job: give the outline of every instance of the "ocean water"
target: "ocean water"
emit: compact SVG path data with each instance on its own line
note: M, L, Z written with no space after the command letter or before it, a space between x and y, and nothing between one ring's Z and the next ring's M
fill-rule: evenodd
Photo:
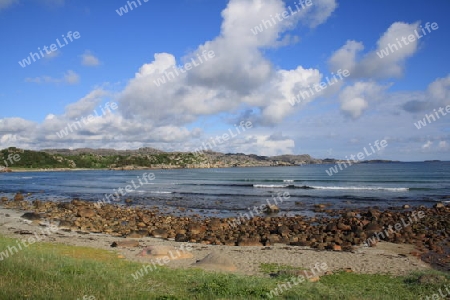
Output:
M310 214L315 204L329 204L331 208L391 207L405 204L430 206L437 202L450 200L450 162L417 162L413 163L385 163L353 165L331 176L325 172L334 165L306 165L294 167L266 167L244 168L155 170L135 171L108 171L102 170L58 172L21 172L0 174L0 196L10 196L19 191L32 194L28 199L67 201L76 198L92 201L104 200L105 194L113 194L119 189L131 185L127 194L119 199L118 203L124 203L124 199L133 199L133 204L140 205L164 207L177 211L181 207L187 213L218 216L234 216L266 203L275 204L276 197L282 215ZM153 173L156 177L146 185L143 179L143 173Z

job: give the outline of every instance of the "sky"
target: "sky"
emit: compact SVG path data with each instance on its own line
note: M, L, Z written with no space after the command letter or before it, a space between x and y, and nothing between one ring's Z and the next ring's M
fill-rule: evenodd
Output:
M99 148L132 149L152 147L168 151L193 151L197 149L263 155L308 154L316 158L344 158L369 149L365 159L386 159L406 161L450 160L450 89L450 18L450 2L446 0L425 1L375 0L247 0L99 1L77 0L0 0L0 41L2 45L0 60L0 148L15 147L37 150L52 148ZM384 140L385 147L373 147Z

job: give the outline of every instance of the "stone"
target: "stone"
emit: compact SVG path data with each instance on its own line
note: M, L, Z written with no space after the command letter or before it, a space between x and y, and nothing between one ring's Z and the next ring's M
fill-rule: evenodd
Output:
M263 245L260 240L260 238L243 238L245 239L241 239L238 243L238 246L257 246L262 247Z
M237 269L232 260L227 256L218 252L212 252L202 259L193 264L193 266L202 268L210 270L229 271L236 271Z
M14 201L24 201L24 197L19 191L14 197Z
M342 247L339 245L333 245L332 248L333 251L342 251Z
M21 217L25 219L33 221L36 220L41 220L41 218L40 214L39 214L32 212L26 212L28 213L24 213Z
M149 246L143 249L137 256L156 259L157 258L170 257L168 258L172 260L183 259L188 259L193 258L193 254L191 252L187 251L187 248L181 248L181 247L178 249L174 247L170 246L158 245L152 245L154 246Z
M152 236L156 238L161 238L165 239L168 238L169 233L168 232L166 229L159 228L154 230L151 233Z
M278 213L280 210L278 206L271 204L272 205L267 205L263 208L263 212L267 214L276 213Z
M111 247L123 247L127 248L134 247L138 247L139 245L139 241L135 240L123 240L121 241L116 241L111 244Z
M77 216L87 218L92 218L96 216L97 214L94 209L84 208L78 210Z

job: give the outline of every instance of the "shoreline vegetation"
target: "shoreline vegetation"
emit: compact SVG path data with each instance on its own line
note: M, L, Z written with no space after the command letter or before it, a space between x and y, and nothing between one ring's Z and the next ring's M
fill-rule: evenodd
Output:
M0 150L0 172L54 171L108 170L141 170L207 168L254 167L301 166L311 164L343 164L347 161L332 158L316 159L307 154L295 155L261 156L253 154L235 153L223 153L211 151L204 151L200 153L186 152L166 152L152 148L142 148L135 150L91 149L87 148L70 150L71 149L50 149L37 151L20 149L15 147ZM381 160L365 160L356 163L390 163L399 161Z

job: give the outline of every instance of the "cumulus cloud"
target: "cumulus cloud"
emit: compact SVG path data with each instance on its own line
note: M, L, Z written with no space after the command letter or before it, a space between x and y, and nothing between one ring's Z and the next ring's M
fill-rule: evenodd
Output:
M329 66L334 71L341 69L349 69L352 78L384 78L401 77L404 72L406 59L414 55L418 49L419 41L417 38L412 42L407 39L409 35L414 35L415 31L419 28L419 22L410 24L402 22L394 22L386 31L377 42L377 48L363 55L364 46L362 42L351 40L347 41L345 45L333 53L329 60ZM405 37L407 45L402 41Z
M92 91L87 95L78 101L74 103L70 104L66 106L64 116L71 120L83 116L90 114L98 106L105 96L109 95L104 89L99 88Z
M442 106L450 105L450 73L447 77L441 78L437 78L436 80L429 84L425 92L411 94L410 98L414 99L410 100L402 104L402 108L406 111L412 113L426 112L434 109L438 109Z
M276 124L293 111L288 101L301 89L320 81L321 75L318 70L304 69L300 66L293 70L278 70L264 55L261 49L276 46L284 39L283 35L301 21L310 22L311 26L316 26L326 20L335 8L335 1L323 0L314 2L313 8L303 10L256 35L252 33L251 29L273 13L288 10L282 0L232 0L222 12L223 21L220 35L201 45L195 50L178 60L170 53L157 53L154 57L154 61L143 65L118 98L126 118L142 118L148 120L153 126L165 126L171 124L182 126L194 121L199 117L225 112L235 112L243 107L255 107L261 115L255 117L260 124ZM154 83L167 73L179 74L175 79L170 80L161 87ZM197 66L183 73L180 65L196 60ZM214 57L199 62L199 57L203 57L207 53L214 53Z
M339 96L341 104L341 110L345 115L349 116L354 119L359 118L368 107L370 102L378 101L381 97L383 92L387 87L385 86L381 86L374 82L358 82L354 84L349 86L348 86L341 92Z

